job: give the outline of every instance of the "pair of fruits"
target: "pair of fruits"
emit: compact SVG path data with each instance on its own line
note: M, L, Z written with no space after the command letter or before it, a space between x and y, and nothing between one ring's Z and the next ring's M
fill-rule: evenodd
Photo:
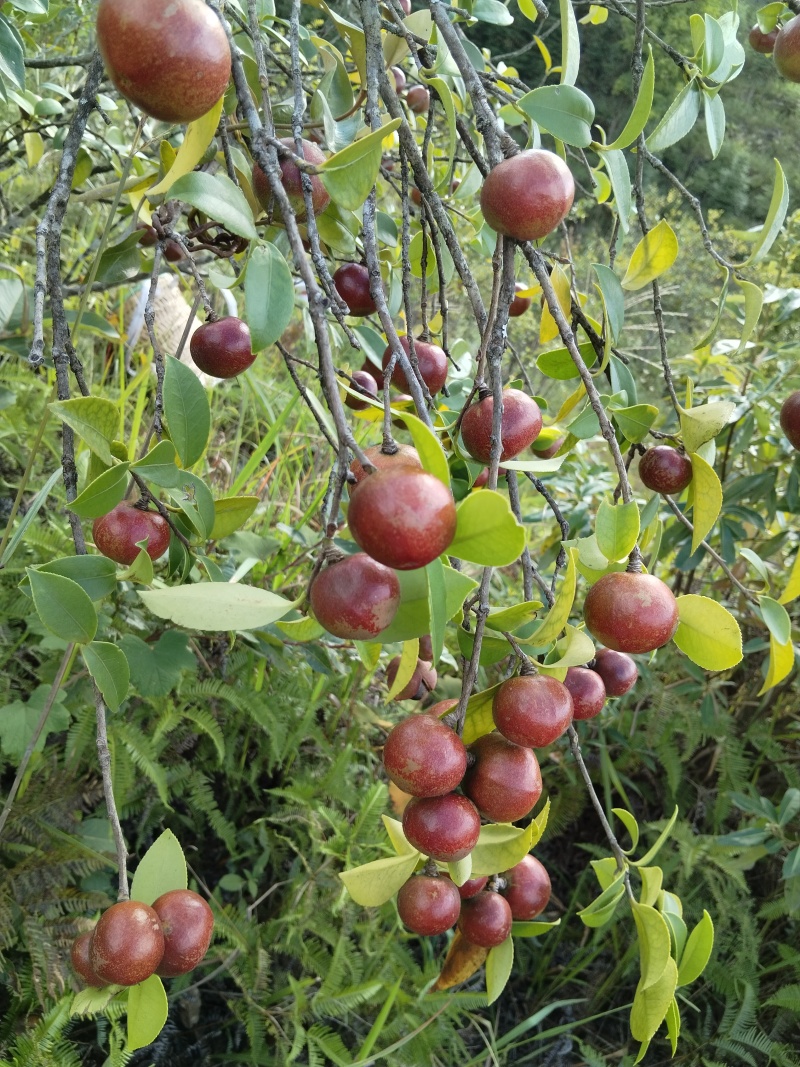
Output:
M72 944L71 955L73 967L88 985L99 987L109 985L132 986L144 981L153 974L170 978L188 973L198 965L207 953L213 931L213 914L207 902L189 889L170 891L162 895L150 906L139 901L129 900L118 902L105 911L92 931L79 935Z

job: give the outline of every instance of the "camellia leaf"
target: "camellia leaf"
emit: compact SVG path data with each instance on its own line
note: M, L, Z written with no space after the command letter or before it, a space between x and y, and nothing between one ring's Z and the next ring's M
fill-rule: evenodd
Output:
M780 163L775 159L775 178L772 197L767 216L756 243L754 250L742 266L751 266L761 261L769 251L781 230L789 204L789 187Z
M631 114L622 131L614 141L608 145L606 149L623 149L629 147L639 136L643 131L651 112L654 92L655 70L652 47L648 45L648 56L643 73L635 103Z
M112 466L93 481L70 503L70 509L83 519L94 519L107 514L123 500L129 476L128 474L129 464L125 462Z
M218 126L223 104L223 97L202 117L189 123L182 143L170 170L160 182L148 191L148 197L166 193L178 179L192 172L202 159L213 140Z
M633 253L626 274L621 283L623 288L630 291L637 291L661 276L674 264L678 254L678 243L676 235L666 220L662 220L642 238Z
M612 919L618 904L625 892L625 886L620 872L601 894L586 907L577 913L582 922L589 928L600 928L608 923Z
M64 576L28 568L27 573L36 610L42 622L47 629L61 639L68 642L86 643L94 639L98 623L97 615L91 599L79 584Z
M400 125L402 120L398 118L385 123L381 128L372 132L331 156L318 169L325 186L335 203L348 210L355 211L363 205L369 195L380 170L384 139L392 134Z
M677 965L670 955L663 973L655 983L645 988L640 981L636 991L630 1017L630 1027L632 1036L640 1042L648 1043L656 1033L665 1018L677 986ZM639 1056L635 1062L638 1062L642 1054L641 1049Z
M472 493L457 505L458 521L455 538L447 550L449 554L458 558L486 566L505 566L517 561L525 545L525 529L513 514L507 497L495 491L483 490L478 493Z
M471 878L472 866L471 854L469 854L461 860L448 863L448 871L452 880L457 886L461 886Z
M762 616L771 634L779 644L785 644L791 640L791 632L792 626L790 617L784 606L770 597L764 596L758 598Z
M93 641L82 648L83 657L89 672L94 679L106 703L111 710L117 710L127 694L130 681L130 669L126 658L119 646L107 642Z
M411 679L417 666L419 647L419 640L415 638L404 643L402 653L395 678L387 694L387 700L394 700Z
M673 1058L676 1054L681 1025L681 1021L679 1007L674 996L668 1009L666 1016L667 1031L670 1042Z
M580 62L580 39L576 17L571 0L559 0L562 45L561 66L561 83L565 85L574 85L579 72Z
M690 455L692 465L693 536L692 541L692 552L696 552L713 527L719 515L723 500L722 486L714 469L696 452Z
M690 453L696 453L702 445L715 438L720 431L728 424L735 410L736 405L729 401L721 401L714 403L710 403L689 409L680 408L680 418L681 432L685 449Z
M178 840L171 830L165 830L154 842L146 852L138 864L130 889L130 898L150 906L160 895L175 889L186 889L188 885L187 865L183 851Z
M203 454L207 444L211 426L210 409L205 389L193 371L178 359L169 356L166 361L164 388L164 412L171 439L185 468L191 467Z
M670 959L670 936L667 924L662 915L653 907L633 901L631 904L639 942L641 975L639 985L639 989L646 989L656 984L664 972Z
M757 695L761 696L788 676L794 668L795 660L794 647L791 640L784 643L778 642L770 632L770 651L768 668L764 684Z
M392 898L413 873L421 854L415 850L409 853L380 859L345 872L341 872L339 876L354 902L365 907L376 907L386 902Z
M764 295L761 289L754 283L737 278L736 283L744 293L744 321L739 345L734 355L738 355L742 352L753 333L760 318L764 300Z
M707 670L718 671L729 669L741 661L743 653L741 631L734 617L720 604L709 598L695 594L686 594L677 598L680 621L673 641L695 663Z
M799 549L794 559L786 586L778 601L781 605L786 605L790 603L800 595L800 551Z
M487 1005L494 1003L501 995L509 979L513 965L514 955L513 939L510 935L500 944L491 949L486 960Z
M176 465L177 453L174 445L171 441L164 439L156 444L145 456L131 464L131 468L144 479L161 487L170 488L178 484L181 474Z
M162 981L158 975L154 974L143 982L131 988L128 995L127 1014L127 1049L132 1052L151 1044L162 1030L168 1015L168 1002Z
M713 922L708 912L704 910L702 918L690 934L681 957L678 972L678 985L682 986L690 984L698 978L705 969L710 958L714 943L714 929Z
M446 485L450 486L450 474L447 460L439 440L429 427L413 413L405 412L397 412L397 418L403 421L411 436L415 447L419 455L423 469L435 476Z
M295 291L291 272L283 255L275 245L270 243L261 243L253 248L248 262L245 280L245 317L251 333L252 351L258 353L279 339L285 330L294 312Z
M200 171L192 171L177 180L170 188L170 197L191 205L201 212L219 223L232 233L251 240L256 240L259 236L254 224L252 210L241 189L223 173L212 174Z
M261 500L257 496L235 496L218 499L214 501L214 523L210 534L211 540L221 540L242 527L252 515Z
M627 159L623 151L614 149L607 149L602 152L601 160L607 172L613 191L617 214L622 231L627 234L630 224L630 217L632 206L632 188Z
M678 95L672 102L661 120L647 139L647 148L654 153L658 153L669 147L687 135L695 125L700 111L701 94L693 79L686 84Z
M491 613L487 618L486 623L487 627L499 632L512 631L534 619L538 611L542 606L541 601L530 601Z
M379 634L376 640L383 645L422 636L431 632L427 567L416 570L395 572L401 587L401 603L390 626ZM448 619L453 618L459 611L465 599L478 583L472 578L445 565L443 571L445 590L445 609Z
M251 586L221 582L204 582L196 584L149 590L139 593L145 605L154 615L190 629L218 632L228 630L246 630L264 627L283 617L292 607L291 602L269 591Z
M490 950L476 945L469 941L457 930L451 943L440 974L432 989L436 991L443 991L465 982L474 975L485 962Z
M109 446L119 433L120 420L119 409L112 401L98 397L80 397L67 400L53 402L50 406L55 415L71 428L89 447L94 454L105 464L110 467L114 460Z
M592 142L591 127L595 117L594 103L586 94L571 84L541 86L525 94L517 100L517 105L541 127L558 139L576 147L585 148Z
M69 556L58 559L46 564L39 565L36 569L41 572L58 574L75 581L94 602L114 593L117 587L116 565L113 561L102 556L85 555L83 556Z
M577 549L570 548L568 554L568 562L564 577L554 605L550 609L542 624L525 643L531 644L535 647L542 647L550 644L555 641L565 627L570 615L575 598L577 579L576 561L578 553Z
M605 500L599 506L595 528L597 544L604 556L611 562L627 558L637 543L640 527L640 517L636 502L612 504Z

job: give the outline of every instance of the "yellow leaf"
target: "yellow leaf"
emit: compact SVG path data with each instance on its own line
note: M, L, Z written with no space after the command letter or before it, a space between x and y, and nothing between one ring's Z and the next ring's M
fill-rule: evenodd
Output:
M563 582L555 603L548 613L542 625L525 643L538 647L542 647L555 641L565 627L569 617L575 597L577 573L576 566L577 549L569 548L569 559Z
M791 640L781 645L771 633L770 635L770 648L769 665L764 683L758 695L761 696L788 676L793 669L795 660L794 647Z
M395 699L412 678L418 662L419 640L415 638L404 642L401 660L393 683L387 695L387 700Z
M570 280L568 276L561 266L556 263L551 275L551 281L560 307L565 316L569 319L571 303ZM559 337L559 331L554 319L546 303L542 307L539 339L541 344L545 344Z
M629 290L639 290L666 272L674 263L678 254L678 242L674 232L663 218L638 244L631 258L625 277L622 282L622 287Z
M783 605L789 604L800 595L800 549L794 560L786 587L778 602Z
M693 477L692 481L693 493L693 521L694 529L692 541L692 552L694 553L711 530L719 515L722 506L723 496L721 483L714 469L697 452L690 455L692 465Z
M203 157L215 134L222 110L223 98L220 99L215 106L203 116L188 125L184 139L168 172L163 179L149 191L149 195L163 195L180 178L193 171Z
M414 852L380 859L345 872L341 872L339 876L352 898L356 903L366 907L376 907L391 899L412 874L420 857L416 849Z
M40 161L44 152L44 140L38 132L24 134L24 139L28 169L33 169Z
M720 671L733 667L742 660L742 636L737 622L724 607L709 598L695 594L685 594L677 598L680 622L673 639L678 647L695 663L707 670Z

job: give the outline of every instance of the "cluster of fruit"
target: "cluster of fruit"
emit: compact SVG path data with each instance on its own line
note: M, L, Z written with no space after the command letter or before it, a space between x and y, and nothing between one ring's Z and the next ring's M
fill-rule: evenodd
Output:
M139 984L154 974L164 978L172 978L188 973L198 965L207 953L213 930L213 913L205 900L191 890L178 889L163 893L151 906L136 900L119 901L103 913L93 930L79 935L72 944L71 957L74 970L89 986L102 987L110 985L131 986Z
M756 52L772 56L779 74L786 79L793 82L800 82L800 15L782 25L765 32L758 24L754 25L749 32L749 43ZM770 5L778 8L783 5Z

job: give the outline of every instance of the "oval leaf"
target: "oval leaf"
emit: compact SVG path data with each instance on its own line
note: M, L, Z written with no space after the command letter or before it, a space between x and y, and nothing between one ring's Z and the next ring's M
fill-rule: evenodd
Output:
M253 213L242 191L227 175L193 171L177 180L170 188L170 197L191 205L210 218L219 223L232 233L248 239L254 240L258 238L253 219Z
M218 582L204 582L198 584L146 591L139 594L148 609L155 615L190 629L210 631L243 630L265 627L283 617L293 606L289 601L269 591L250 586Z
M131 1052L151 1044L156 1038L166 1023L168 1012L168 1003L162 980L154 974L143 982L131 988L128 995L127 1012L127 1049Z
M674 639L677 646L695 663L707 670L720 671L733 667L742 660L742 636L737 622L727 609L709 598L695 594L686 594L677 598L680 620Z
M625 276L621 283L623 288L632 291L639 290L666 272L674 263L678 254L678 243L676 235L666 220L662 220L642 238L633 253Z
M281 337L293 314L295 293L291 272L280 250L274 244L264 243L254 248L248 262L245 280L245 317L251 333L252 351L258 353Z
M186 889L188 885L187 865L183 851L178 840L171 830L165 830L147 850L139 863L132 881L130 892L131 899L150 905L161 895L174 889Z
M127 694L130 681L130 671L126 657L119 647L108 642L93 641L81 650L88 670L95 681L106 703L111 710L117 710Z
M596 523L596 538L598 546L606 559L612 562L627 558L637 543L640 527L640 519L638 507L635 502L614 505L604 500L599 506Z
M678 974L678 986L689 985L700 976L707 965L710 958L714 943L714 929L713 922L708 912L704 910L702 919L692 931L688 938L685 948L681 956Z
M210 410L205 388L192 370L178 359L169 356L166 361L166 369L164 385L164 412L171 438L184 467L190 467L204 454L211 427Z
M357 904L367 907L379 906L392 898L412 874L420 858L420 853L415 850L409 853L380 859L345 872L341 872L339 876L351 897Z
M66 577L29 568L27 573L36 610L44 626L58 637L67 642L88 643L94 638L98 624L97 615L91 599L79 584Z
M487 566L507 566L518 559L525 545L525 530L513 514L507 497L495 491L484 490L468 495L457 507L458 521L455 539L448 548L448 554L467 561Z

